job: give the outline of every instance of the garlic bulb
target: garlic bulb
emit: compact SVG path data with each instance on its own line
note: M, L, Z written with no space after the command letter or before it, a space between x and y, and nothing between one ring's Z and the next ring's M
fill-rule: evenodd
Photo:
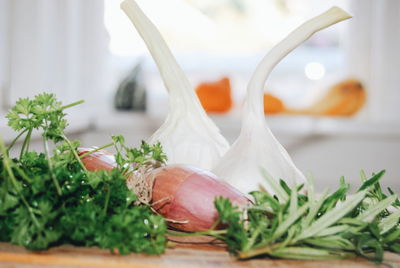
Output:
M248 85L241 130L239 137L213 170L220 178L224 179L243 192L246 192L257 189L260 184L265 186L266 182L262 175L261 169L265 169L266 172L275 179L283 179L289 184L296 184L305 182L305 178L301 171L296 167L287 152L274 136L266 123L263 108L263 97L264 85L272 69L289 53L310 37L314 33L340 21L351 18L346 12L339 8L333 7L324 13L308 21L296 29L283 40L270 50L258 66L253 75ZM265 188L272 191L267 184Z
M201 168L210 170L228 149L229 145L227 141L221 134L217 127L206 114L199 101L193 88L182 70L176 61L166 43L159 32L156 28L145 15L134 0L126 0L121 3L121 7L132 22L146 44L151 54L157 65L169 94L169 109L167 117L165 121L159 129L149 138L148 142L152 143L160 141L168 158L168 163L180 163L191 164Z

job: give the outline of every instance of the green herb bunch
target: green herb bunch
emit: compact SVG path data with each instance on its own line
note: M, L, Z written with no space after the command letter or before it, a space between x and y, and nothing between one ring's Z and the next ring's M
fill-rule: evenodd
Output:
M140 167L148 165L155 166L160 166L166 164L167 156L163 151L160 141L152 145L149 144L144 141L143 140L139 148L130 148L126 146L124 136L112 136L113 143L115 148L117 152L115 155L115 160L118 167L122 172L128 176Z
M127 148L123 136L114 136L111 143L78 156L77 152L80 145L79 141L69 141L64 132L67 125L64 110L83 101L64 106L51 94L41 94L31 99L20 99L7 115L11 127L19 133L7 148L0 136L0 241L10 242L36 251L63 244L86 246L96 246L120 253L141 252L149 254L160 254L165 250L167 228L165 220L160 215L154 215L147 205L135 206L136 196L127 188L125 178L141 166L154 166L165 164L166 158L159 143L152 145L143 142L139 148ZM361 171L361 185L354 194L349 194L349 186L342 177L339 189L330 194L326 191L320 195L316 195L311 177L306 185L290 187L282 180L276 181L264 170L264 175L273 195L264 190L251 192L255 203L245 208L237 208L226 198L220 197L215 200L215 206L219 216L213 227L224 226L222 230L211 229L205 232L185 234L168 231L171 235L210 235L220 239L226 243L229 251L240 259L246 259L262 256L307 260L343 258L358 255L380 263L383 259L384 250L400 253L400 202L396 194L389 188L387 193L383 192L379 183L385 171L374 174L369 178ZM113 145L117 151L115 158L117 167L111 171L87 171L80 159L86 155ZM31 151L29 147L33 130L42 132L44 153ZM22 147L18 158L10 158L10 151L18 140L23 138ZM56 145L52 153L48 150L50 142Z
M367 179L361 172L362 184L355 194L348 195L349 187L342 177L339 189L331 194L326 191L320 196L315 195L312 179L308 183L306 194L302 192L303 186L289 188L283 180L278 182L270 177L265 171L264 174L270 187L276 194L272 195L265 191L250 192L255 201L253 205L244 209L233 206L229 200L221 197L214 201L219 214L219 222L229 227L223 232L208 231L208 234L216 236L227 243L229 251L241 259L246 259L259 256L309 260L345 258L354 255L359 255L377 262L382 262L384 250L400 253L400 201L390 188L389 195L383 193L378 180L383 176L384 170Z
M164 251L166 243L166 223L162 217L153 214L148 206L134 206L135 196L126 186L124 173L119 170L90 172L85 169L77 153L79 142L68 140L64 133L66 123L64 109L82 102L64 106L51 94L41 94L32 99L20 99L7 115L11 127L20 133L7 148L0 138L0 241L9 242L34 250L46 249L52 246L67 244L86 246L97 246L124 254L132 252L144 252L148 254L160 254ZM29 146L32 132L35 128L42 133L44 153L30 151ZM16 142L25 135L19 158L10 158L9 153ZM50 141L57 145L51 155L49 151Z

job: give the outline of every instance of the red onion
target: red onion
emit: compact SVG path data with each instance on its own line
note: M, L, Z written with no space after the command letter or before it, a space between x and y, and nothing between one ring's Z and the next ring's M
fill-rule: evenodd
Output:
M100 150L89 154L85 156L81 159L83 163L87 170L91 171L100 170L111 170L116 167L116 164L115 159L112 153L105 150ZM79 148L78 150L78 154L81 155L85 154L91 151L96 150L96 146L92 148Z
M154 169L150 171L145 175L148 182L153 180L151 204L153 209L158 213L166 218L170 226L180 230L194 232L207 230L212 227L218 216L214 203L215 198L221 196L229 198L234 205L241 206L246 206L250 201L246 196L210 172L192 166L186 165L175 164ZM109 170L115 167L115 162L111 153L101 150L83 157L82 161L88 170ZM79 152L81 154L91 149L80 149Z
M201 231L209 229L216 220L218 215L214 205L214 199L219 196L228 197L234 205L243 206L249 204L249 199L233 187L219 179L212 173L191 166L178 164L159 168L151 172L148 176L155 176L152 194L153 194L152 203L154 203L153 208L159 213L165 217L175 221L188 222L184 223L169 222L169 225L180 230L191 231Z

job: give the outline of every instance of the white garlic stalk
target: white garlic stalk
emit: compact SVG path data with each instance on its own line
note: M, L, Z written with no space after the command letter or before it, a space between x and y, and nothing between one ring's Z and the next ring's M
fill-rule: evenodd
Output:
M151 54L157 65L169 94L169 109L167 117L165 121L159 129L149 138L148 142L152 143L160 141L168 157L168 163L181 163L192 164L202 168L210 170L228 149L229 145L227 141L220 133L218 128L206 114L199 101L193 88L182 70L176 61L166 43L157 29L141 10L134 0L126 0L121 3L121 7L132 22L146 44Z
M244 107L241 132L238 138L213 170L213 172L243 192L246 192L257 189L259 185L266 185L266 180L262 177L261 169L265 169L267 173L275 179L283 179L289 184L296 184L305 182L305 178L301 171L296 167L287 152L274 136L266 123L263 108L263 97L264 85L272 69L289 53L310 37L316 32L336 23L352 17L341 9L334 7L324 13L306 22L292 32L272 49L264 58L258 66L253 75L248 85L246 100ZM267 184L267 190L272 189Z

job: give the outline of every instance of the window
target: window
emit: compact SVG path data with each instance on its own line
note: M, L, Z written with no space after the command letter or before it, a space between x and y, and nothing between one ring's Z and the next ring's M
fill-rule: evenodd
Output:
M205 0L143 0L138 2L144 11L159 29L194 85L202 81L215 80L224 75L231 77L235 103L240 106L246 91L246 85L257 64L270 48L282 39L293 29L309 18L326 10L334 4L339 5L343 1L328 1L308 0L300 2L292 0L223 0L219 1ZM290 106L296 107L306 105L317 98L338 75L344 63L342 47L340 45L341 32L346 25L336 25L317 34L287 57L275 70L265 89L281 98ZM166 97L160 78L143 42L127 18L123 16L119 7L119 1L107 1L105 3L105 23L110 35L110 50L114 57L117 81L131 67L135 58L146 55L146 73L150 74L147 80L150 98L158 99L160 95Z

